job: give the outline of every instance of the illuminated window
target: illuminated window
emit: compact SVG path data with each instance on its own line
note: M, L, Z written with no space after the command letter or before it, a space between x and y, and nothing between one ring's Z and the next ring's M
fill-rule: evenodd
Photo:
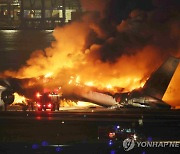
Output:
M67 23L67 22L71 21L72 17L72 15L71 17L72 12L76 12L76 10L74 9L66 9L66 13L64 14L66 14L66 18L65 22Z
M27 18L41 18L41 10L24 10L24 17Z

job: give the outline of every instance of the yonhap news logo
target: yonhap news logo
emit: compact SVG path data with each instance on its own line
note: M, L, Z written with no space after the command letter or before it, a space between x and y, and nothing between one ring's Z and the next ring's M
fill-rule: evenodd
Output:
M123 146L125 151L128 151L134 148L135 144L135 143L134 139L128 138L123 141Z
M180 146L180 141L141 141L143 142L139 141L135 141L135 140L131 138L128 138L124 140L123 143L123 147L125 151L129 151L133 149L136 145L136 147L149 148L159 148L157 147L162 148L168 147L171 148L179 148Z

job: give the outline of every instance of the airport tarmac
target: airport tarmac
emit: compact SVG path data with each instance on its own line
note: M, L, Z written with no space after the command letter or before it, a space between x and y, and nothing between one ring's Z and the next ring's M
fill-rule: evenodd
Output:
M154 140L173 141L180 141L180 110L160 110L124 109L116 110L100 108L78 109L67 109L57 111L53 112L49 111L12 111L0 112L0 141L1 145L8 143L17 143L15 144L21 143L31 145L36 144L40 144L44 141L47 141L50 145L59 144L67 144L84 143L91 142L96 143L99 139L99 128L117 125L121 127L131 128L136 129L136 131L146 137L150 137Z
M30 119L39 120L65 120L69 121L73 120L80 121L106 121L127 122L133 122L137 121L142 120L145 122L180 122L180 110L161 110L141 109L123 109L123 108L118 110L114 109L98 108L68 108L61 108L60 111L50 112L52 111L20 111L22 110L16 111L12 111L0 112L0 119L22 119L26 120Z

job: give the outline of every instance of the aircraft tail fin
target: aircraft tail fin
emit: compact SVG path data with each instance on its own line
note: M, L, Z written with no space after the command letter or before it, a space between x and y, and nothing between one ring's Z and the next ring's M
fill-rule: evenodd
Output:
M170 57L155 71L147 81L144 86L143 89L144 93L145 93L153 97L160 99L162 99L163 96L166 91L167 88L174 74L179 63L179 59L178 59L174 57Z

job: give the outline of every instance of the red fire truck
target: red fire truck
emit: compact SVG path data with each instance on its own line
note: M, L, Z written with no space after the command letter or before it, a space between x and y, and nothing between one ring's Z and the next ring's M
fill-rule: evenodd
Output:
M50 93L42 93L44 94L37 93L36 95L37 101L36 99L37 105L37 107L38 111L42 111L42 110L46 111L46 109L50 109L51 111L55 111L55 109L59 110L59 96L57 94L53 93L52 94Z

